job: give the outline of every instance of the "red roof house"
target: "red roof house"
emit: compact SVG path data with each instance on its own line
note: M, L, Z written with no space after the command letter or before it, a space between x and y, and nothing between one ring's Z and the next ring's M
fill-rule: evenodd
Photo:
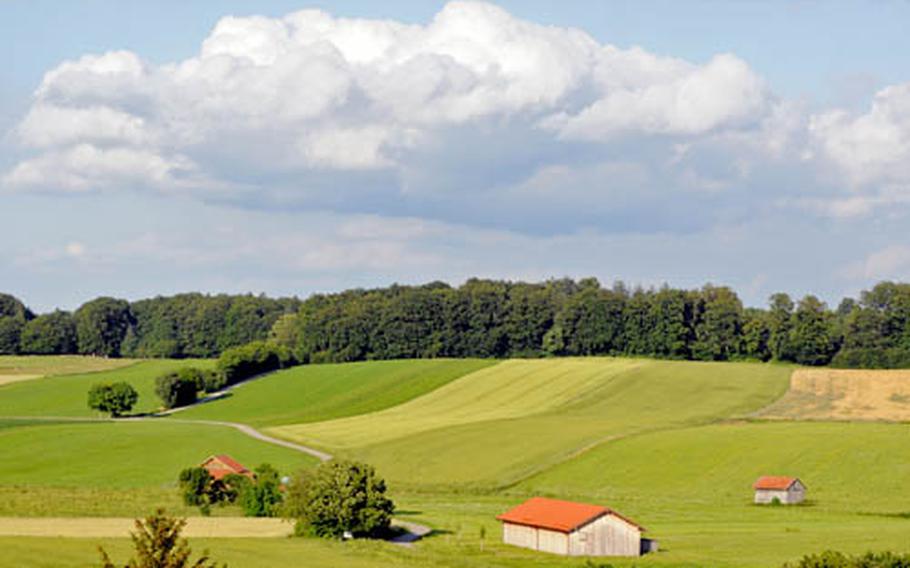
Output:
M806 486L797 477L781 476L762 476L752 484L755 491L754 502L758 504L769 504L775 502L782 504L795 504L803 501L805 497Z
M208 471L209 474L216 480L220 480L230 474L235 474L253 478L253 472L229 456L223 454L210 456L200 466Z
M541 551L567 555L608 556L639 556L643 550L641 534L644 530L642 526L607 507L596 505L538 497L534 497L497 517L503 524L503 539L505 543Z

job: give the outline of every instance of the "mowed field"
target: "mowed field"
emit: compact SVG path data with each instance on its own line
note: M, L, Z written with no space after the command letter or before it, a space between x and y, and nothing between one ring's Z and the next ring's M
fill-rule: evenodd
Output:
M429 524L439 532L410 549L379 542L338 543L307 539L257 538L191 539L195 549L209 548L217 559L235 567L306 566L584 567L584 560L555 557L501 545L496 514L534 494L610 505L646 526L662 545L659 553L635 560L608 559L613 566L774 567L807 553L833 548L849 552L910 549L906 536L910 523L910 425L875 417L866 397L833 396L850 411L821 417L808 412L819 401L801 395L793 367L750 363L702 363L602 358L571 359L491 361L404 361L308 366L275 373L233 389L230 397L181 412L178 416L139 423L71 423L38 420L40 416L86 416L73 404L57 403L55 413L37 411L42 394L28 390L71 376L0 386L0 431L0 473L0 517L35 515L50 517L94 515L106 517L136 515L160 503L185 516L194 513L178 504L172 475L199 454L228 453L250 466L267 460L286 472L312 464L305 456L249 438L232 429L182 420L223 420L252 424L263 431L373 463L387 479L401 519ZM128 551L128 539L0 537L0 566L88 566L96 560L95 547L101 542L120 560ZM798 475L809 488L809 502L798 507L760 507L751 504L751 483L761 474ZM902 378L872 372L878 399L899 403L905 384ZM140 370L131 380L150 386L156 372L185 362L141 363L119 371ZM791 411L768 420L760 417L783 404ZM12 415L37 417L30 420L3 420ZM57 470L66 463L75 464L72 473ZM14 401L3 401L7 392L17 392ZM216 515L238 514L230 510L215 510Z
M397 484L412 486L475 486L487 489L500 488L567 459L593 445L636 433L708 422L755 411L784 394L791 368L771 365L698 363L628 359L589 358L573 359L506 361L467 375L421 397L383 411L319 423L267 428L267 432L374 463Z
M128 359L114 359L74 356L45 357L15 356L0 355L0 386L10 383L50 376L80 373L89 373L109 370L131 365L136 361Z

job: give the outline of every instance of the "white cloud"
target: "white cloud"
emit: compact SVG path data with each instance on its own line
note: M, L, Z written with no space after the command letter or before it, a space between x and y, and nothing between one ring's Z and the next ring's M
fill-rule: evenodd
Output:
M123 147L105 148L87 144L80 144L63 150L46 153L20 163L1 179L4 184L14 188L36 186L51 191L84 192L117 185L171 189L182 187L192 187L199 182L193 180L195 166L186 158L179 156L166 158L147 150Z
M496 160L528 169L511 177L521 178L546 165L547 155L515 141L504 147L497 138L521 141L529 131L555 149L566 139L600 140L626 134L695 136L758 123L767 114L769 95L761 79L740 58L720 54L703 65L599 43L582 30L541 25L523 20L490 3L451 1L427 25L406 25L395 21L336 18L319 10L303 10L281 18L229 17L221 19L192 58L161 65L144 62L138 54L120 51L70 60L47 72L35 95L34 104L17 129L20 142L33 151L4 177L14 187L87 191L144 179L142 186L168 190L185 168L220 186L245 185L259 173L270 179L268 186L308 187L327 171L350 172L383 169L396 173L403 192L405 178L436 181L459 170L457 166L445 174L428 169L443 160L454 163L473 150L480 160L493 169ZM483 145L498 145L494 152L484 152Z
M885 88L877 93L868 112L858 115L853 115L843 110L831 110L813 116L809 127L813 142L820 156L834 164L853 186L861 187L873 184L900 182L910 184L910 83Z
M606 90L598 100L574 116L566 116L550 121L567 138L596 140L615 136L617 132L643 132L655 134L698 134L722 127L736 127L755 122L762 117L768 103L768 93L762 79L753 72L744 61L730 54L716 56L703 67L680 62L661 65L663 73L649 73L634 82L623 76L623 64L631 65L633 69L647 69L655 63L653 55L637 52L638 58L630 59L629 54L616 54L616 50L605 50L604 63L611 67L601 72L608 75L616 71L622 78L616 82L609 76L602 79ZM616 62L608 61L615 56Z
M910 273L910 246L900 245L891 245L868 255L863 261L850 265L844 273L849 277L871 281L892 278L907 278Z

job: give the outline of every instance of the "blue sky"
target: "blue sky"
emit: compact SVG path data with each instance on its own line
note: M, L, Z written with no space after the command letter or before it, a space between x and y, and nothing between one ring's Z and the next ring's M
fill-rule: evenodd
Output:
M910 42L901 25L910 20L908 2L583 2L579 1L421 2L54 2L38 0L0 2L0 282L37 309L70 308L101 293L131 298L190 290L290 294L441 279L457 283L471 276L524 279L588 275L646 285L698 286L708 281L733 285L750 305L762 304L773 291L814 292L833 303L882 279L906 279L910 270L910 248L905 229L910 198L910 79L905 58Z

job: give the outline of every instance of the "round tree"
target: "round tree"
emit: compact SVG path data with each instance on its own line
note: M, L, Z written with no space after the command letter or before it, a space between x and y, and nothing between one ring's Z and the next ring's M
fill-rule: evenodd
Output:
M295 532L299 535L310 535L329 538L343 538L347 532L355 537L382 537L388 530L395 505L386 495L386 484L370 465L353 461L333 460L322 464L313 470L303 470L294 479L288 488L286 514L296 521Z
M115 383L101 383L93 385L89 391L88 396L88 404L89 408L108 413L113 417L118 417L125 413L130 411L138 400L138 393L131 385L125 382L119 382Z

